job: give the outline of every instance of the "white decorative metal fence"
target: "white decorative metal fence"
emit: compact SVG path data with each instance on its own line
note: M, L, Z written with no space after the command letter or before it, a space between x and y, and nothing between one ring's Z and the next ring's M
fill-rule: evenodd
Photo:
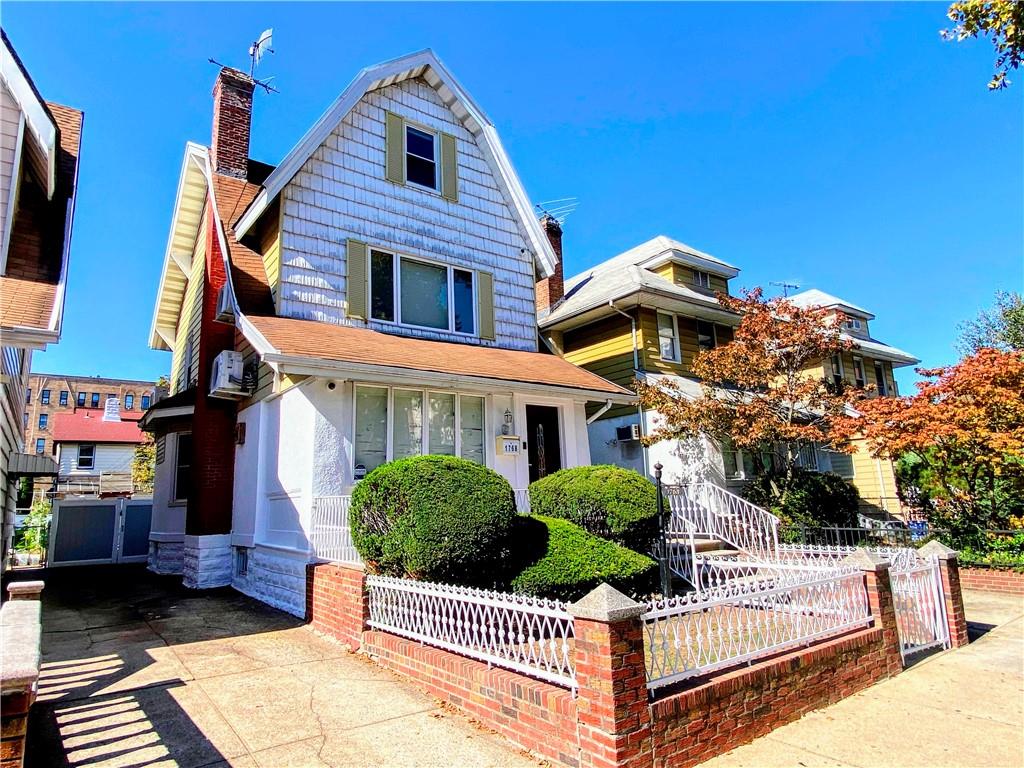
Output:
M349 563L362 563L361 557L352 542L349 520L349 510L351 502L351 496L314 497L312 508L312 523L310 541L317 558L323 561Z
M824 571L816 578L809 579L806 573L780 569L764 580L735 580L715 590L649 603L649 610L642 616L646 644L647 686L652 689L804 645L869 624L872 620L863 573L858 572Z
M905 661L911 655L937 647L948 647L949 641L948 625L938 559L930 559L904 570L889 569L902 655Z
M781 562L802 562L819 564L827 566L839 563L858 549L854 546L832 545L779 544L776 559ZM866 546L868 551L888 561L892 570L906 570L920 565L924 561L915 549L906 547Z
M573 620L561 602L506 593L379 576L368 576L369 625L374 628L419 641L564 686L575 688Z

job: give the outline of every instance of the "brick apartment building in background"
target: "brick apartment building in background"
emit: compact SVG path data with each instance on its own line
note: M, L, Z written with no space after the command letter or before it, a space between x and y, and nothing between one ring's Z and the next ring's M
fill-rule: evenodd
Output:
M116 397L121 404L122 420L137 421L155 400L156 387L155 382L95 377L71 376L60 374L32 373L29 378L29 383L25 393L23 420L26 450L37 454L54 455L53 430L54 416L59 413L72 413L82 409L96 409L102 411L108 398Z
M119 490L129 490L130 457L135 444L144 439L133 427L156 399L156 385L150 381L35 373L30 375L24 395L23 423L26 451L38 455L58 458L58 444L62 442L77 455L80 445L93 458L91 466L82 465L65 450L56 480L58 492L89 493L100 490L100 474L117 474L115 487ZM105 404L109 398L116 398L121 405L120 418L125 425L105 423L102 419ZM55 490L53 476L35 480L32 499L44 498ZM88 440L82 437L84 425L94 424L94 439ZM63 425L63 435L58 434L58 425ZM127 431L137 436L126 438Z

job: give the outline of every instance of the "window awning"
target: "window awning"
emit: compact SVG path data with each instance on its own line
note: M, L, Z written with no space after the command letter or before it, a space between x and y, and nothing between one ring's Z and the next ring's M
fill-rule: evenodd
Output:
M9 459L8 474L13 477L35 477L56 476L58 472L58 467L51 457L37 454L15 453L10 455Z

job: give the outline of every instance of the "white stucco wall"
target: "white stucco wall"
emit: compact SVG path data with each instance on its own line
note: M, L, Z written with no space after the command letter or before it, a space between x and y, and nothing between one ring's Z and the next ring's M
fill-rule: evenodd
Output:
M640 415L635 412L630 414L606 419L599 419L589 426L588 433L592 464L609 464L634 470L643 475L647 474L644 462L644 450L640 441L618 441L616 428L640 423Z
M354 238L375 246L456 266L493 272L494 280L496 340L488 341L429 330L402 329L408 335L531 350L537 347L534 289L534 262L523 233L472 134L466 130L426 82L417 78L369 92L355 107L283 190L281 261L281 314L341 324L365 324L347 319L345 239ZM385 180L385 114L386 110L456 138L458 155L459 201L451 203L437 193ZM391 329L390 325L371 322L372 327Z
M266 406L264 402L259 402L242 411L237 416L237 424L245 426L245 439L243 444L235 446L235 458L233 480L232 545L252 546L255 541L257 510L263 490L260 486L261 444L262 413Z
M311 502L315 409L305 393L306 385L300 385L287 391L280 396L264 403L262 424L259 429L262 443L261 455L258 464L263 474L257 486L263 489L263 498L258 501L255 531L257 541L286 548L306 551L308 547L307 532Z

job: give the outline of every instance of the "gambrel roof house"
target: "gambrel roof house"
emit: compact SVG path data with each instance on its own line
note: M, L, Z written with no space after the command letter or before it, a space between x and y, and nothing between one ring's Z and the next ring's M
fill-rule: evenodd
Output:
M506 476L516 489L560 467L590 463L585 407L631 403L630 391L548 352L537 339L536 307L548 285L561 281L561 231L553 220L538 221L492 123L431 50L364 69L276 168L249 159L248 146L254 82L243 73L225 67L216 80L211 147L187 144L152 326L151 347L172 351L171 397L151 408L142 422L158 439L151 568L182 572L188 586L229 584L300 615L304 609L304 581L314 515L381 462L422 453L453 454L483 463Z
M0 508L3 514L3 563L6 559L13 531L16 482L22 477L55 475L57 467L49 457L25 453L22 421L32 353L60 340L78 175L80 140L84 114L75 109L45 101L4 31L0 48L0 336L3 344L0 427Z

